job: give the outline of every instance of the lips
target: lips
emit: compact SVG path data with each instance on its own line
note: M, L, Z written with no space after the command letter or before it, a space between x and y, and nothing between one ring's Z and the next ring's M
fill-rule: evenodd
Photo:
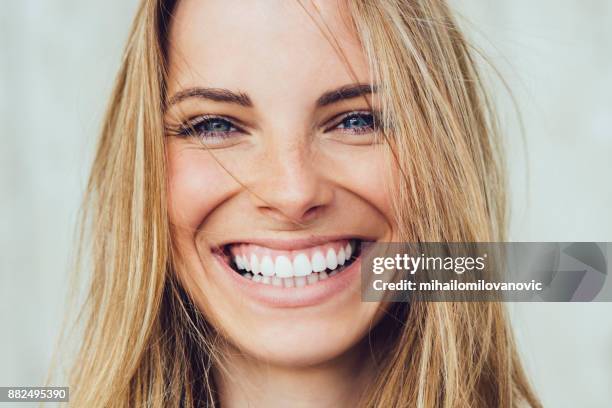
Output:
M354 262L359 254L360 241L356 239L341 239L295 250L277 249L251 243L237 243L225 245L223 249L223 260L238 274L244 278L260 284L287 288L308 286L327 279L341 272Z

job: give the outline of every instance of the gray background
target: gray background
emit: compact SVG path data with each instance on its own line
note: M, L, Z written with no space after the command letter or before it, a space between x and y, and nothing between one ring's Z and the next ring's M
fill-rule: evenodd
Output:
M0 9L0 196L0 385L40 385L61 323L67 266L71 253L74 223L100 121L135 7L135 0L88 2L72 0L34 0L11 2L3 0ZM612 97L612 2L605 0L514 0L482 1L452 0L453 7L464 16L470 36L487 54L512 88L522 113L526 131L524 144L508 96L495 88L508 143L512 205L511 239L518 241L612 241ZM612 400L612 304L511 304L511 310L521 351L530 375L546 407L606 407Z

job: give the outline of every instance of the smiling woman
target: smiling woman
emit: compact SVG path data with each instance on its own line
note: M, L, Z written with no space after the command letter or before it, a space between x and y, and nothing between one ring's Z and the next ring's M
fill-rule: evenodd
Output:
M71 398L75 406L355 407L478 407L539 406L522 371L501 304L361 302L360 291L361 248L363 243L401 241L493 241L505 238L504 186L493 118L467 46L443 1L284 1L202 0L162 1L144 0L137 14L105 122L86 197L85 229L92 241L93 274L84 311L84 339L72 373Z

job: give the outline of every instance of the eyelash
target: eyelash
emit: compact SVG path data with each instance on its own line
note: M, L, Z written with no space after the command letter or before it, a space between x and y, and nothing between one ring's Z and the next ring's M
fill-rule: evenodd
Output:
M215 115L201 115L179 126L179 127L175 134L185 137L198 137L202 139L217 139L222 140L232 136L235 133L240 132L244 132L241 128L234 124L233 118ZM231 130L227 131L222 131L198 130L198 127L208 124L210 124L214 121L218 121L228 126Z
M331 120L335 123L324 131L330 131L334 129L343 129L343 132L347 133L356 134L361 134L373 132L377 129L377 122L378 124L377 116L374 112L370 111L352 111L347 113L341 114ZM342 123L350 119L360 119L364 120L364 118L368 118L371 124L368 123L368 125L358 129L350 128L338 128Z
M179 136L186 137L197 137L204 140L215 140L220 141L232 137L237 133L246 133L243 129L234 123L235 119L229 117L217 115L201 115L179 126L172 132ZM326 133L335 129L340 130L345 133L358 134L370 133L376 130L378 121L376 113L369 111L352 111L338 115L330 120L334 122L334 124L324 129ZM211 124L215 121L219 122L231 129L224 131L198 130L198 127ZM360 128L356 128L338 127L348 120L354 119L360 119L365 120L366 124Z

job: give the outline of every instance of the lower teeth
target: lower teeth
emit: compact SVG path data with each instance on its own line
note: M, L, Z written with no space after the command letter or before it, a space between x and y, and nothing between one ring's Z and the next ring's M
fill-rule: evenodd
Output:
M274 286L290 288L291 287L302 287L316 283L320 280L324 280L337 274L339 270L335 270L328 273L326 272L314 272L307 276L295 277L281 278L274 276L263 276L259 274L253 275L250 273L246 273L242 274L243 277L258 283L269 284Z

